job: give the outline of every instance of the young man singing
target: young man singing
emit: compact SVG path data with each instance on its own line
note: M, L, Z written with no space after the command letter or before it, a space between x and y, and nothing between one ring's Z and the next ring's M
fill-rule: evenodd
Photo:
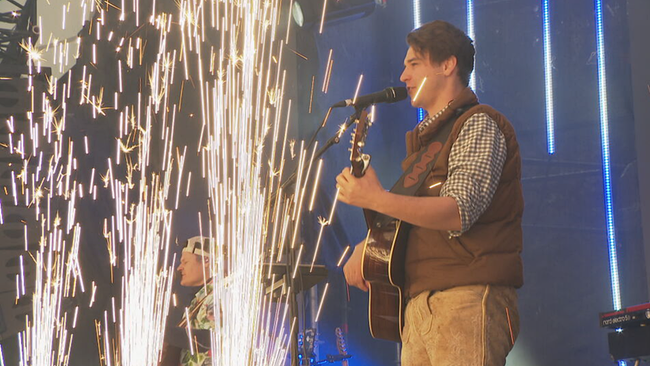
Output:
M475 51L471 39L455 26L443 21L433 21L411 32L407 37L408 48L400 81L405 83L413 106L425 109L428 116L406 135L407 157L402 164L405 169L410 166L420 149L426 148L448 122L453 124L435 164L415 196L400 195L386 191L378 180L375 172L371 166L363 177L355 178L347 168L336 178L340 200L348 204L372 210L410 223L406 252L404 293L407 301L402 341L402 366L429 365L502 366L517 337L519 326L516 288L522 287L523 279L521 256L523 200L519 148L512 125L502 114L488 106L479 104L475 95L468 85L473 66ZM364 246L358 244L344 268L347 283L367 291L368 285L360 273Z

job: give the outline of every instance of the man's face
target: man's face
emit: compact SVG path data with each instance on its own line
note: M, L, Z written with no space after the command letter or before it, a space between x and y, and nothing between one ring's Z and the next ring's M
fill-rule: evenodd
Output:
M420 108L428 109L435 103L435 99L441 87L444 78L441 64L433 64L428 56L415 51L411 46L408 50L404 60L404 70L400 78L401 81L405 83L413 106Z
M177 269L181 276L180 284L183 286L199 286L203 285L203 274L204 266L202 259L200 255L194 254L187 252L182 252L180 263Z

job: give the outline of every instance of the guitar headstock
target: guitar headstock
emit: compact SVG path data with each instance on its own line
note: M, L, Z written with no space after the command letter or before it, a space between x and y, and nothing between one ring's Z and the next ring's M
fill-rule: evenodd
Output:
M368 118L368 112L364 109L356 122L356 127L353 134L350 159L351 163L351 172L355 177L359 177L363 176L370 163L370 155L363 153L363 148L364 148L368 130L372 123Z

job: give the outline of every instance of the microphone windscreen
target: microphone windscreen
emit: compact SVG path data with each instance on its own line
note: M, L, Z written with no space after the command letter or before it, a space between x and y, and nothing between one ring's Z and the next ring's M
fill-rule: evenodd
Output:
M390 102L391 103L400 101L406 99L408 95L406 87L395 87L393 88L394 96Z

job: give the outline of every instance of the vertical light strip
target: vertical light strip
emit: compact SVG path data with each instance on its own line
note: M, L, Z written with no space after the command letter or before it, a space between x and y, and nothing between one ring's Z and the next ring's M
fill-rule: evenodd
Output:
M603 177L606 217L606 224L609 253L610 271L611 286L613 306L617 310L621 309L621 301L618 264L616 243L611 180L611 168L609 138L608 104L604 38L602 4L602 0L595 0L598 66L599 99L602 154Z
M421 7L420 0L413 0L413 12L414 20L413 18L414 29L420 28L421 24ZM417 121L419 122L424 119L425 115L425 113L424 109L418 107L417 112Z
M476 48L475 30L474 25L474 0L467 0L467 34L474 42ZM476 91L476 86L475 69L470 76L470 86L472 90ZM476 61L475 64L476 66Z
M549 0L543 0L543 34L544 48L545 78L546 114L547 136L547 150L550 155L555 154L555 144L554 105L553 84L552 61L552 54L550 28Z
M419 28L421 25L421 13L420 0L413 0L413 6L414 12L413 10L414 22L414 28Z

